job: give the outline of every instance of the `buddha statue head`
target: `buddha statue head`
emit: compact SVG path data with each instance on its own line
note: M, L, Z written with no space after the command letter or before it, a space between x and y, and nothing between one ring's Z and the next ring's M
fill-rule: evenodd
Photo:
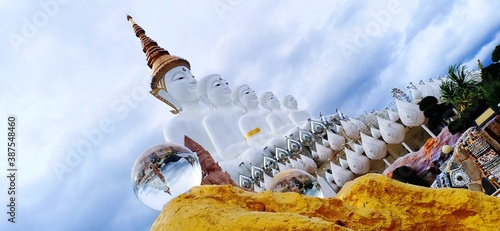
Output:
M296 99L291 95L287 95L283 98L282 102L283 106L290 110L294 110L298 109L298 103Z
M240 85L234 89L233 94L232 96L234 101L239 103L240 105L244 107L246 111L253 109L258 109L259 101L258 97L253 89L248 86L247 84L242 84L244 85Z
M232 103L231 93L231 89L229 88L228 84L225 79L221 76L217 74L212 74L207 76L206 76L200 80L196 89L197 94L200 99L206 99L213 107L217 108L218 106L227 105Z
M176 66L165 73L161 80L162 85L160 87L170 94L177 102L181 104L198 102L199 100L196 94L197 81L193 75L188 67L184 66Z
M281 105L278 99L273 93L268 91L263 93L260 98L260 103L263 108L270 111L279 110L281 109Z
M147 63L153 72L151 74L152 78L151 86L152 90L150 93L173 108L172 113L177 114L182 110L182 104L198 101L194 90L196 87L196 81L190 71L190 65L188 61L182 58L172 55L166 50L162 48L152 39L145 34L145 30L136 23L131 16L127 15L127 19L131 24L137 37L141 40L143 51L146 55Z

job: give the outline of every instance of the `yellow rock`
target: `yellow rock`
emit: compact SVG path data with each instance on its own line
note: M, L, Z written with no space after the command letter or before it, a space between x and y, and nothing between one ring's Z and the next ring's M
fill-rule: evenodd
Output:
M190 192L173 199L164 209L152 226L150 230L434 230L500 230L500 217L499 213L500 199L483 194L462 189L432 189L405 184L377 174L369 174L358 178L344 186L336 198L323 199L304 196L294 193L274 193L270 192L256 193L247 192L232 186L201 186L193 188Z

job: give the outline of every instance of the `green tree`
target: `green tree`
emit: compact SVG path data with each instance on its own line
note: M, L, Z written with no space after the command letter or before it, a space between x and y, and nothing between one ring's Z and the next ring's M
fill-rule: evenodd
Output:
M500 81L498 80L496 81L494 81L488 84L484 84L483 87L485 98L489 104L490 105L495 109L498 109L498 106L500 102Z
M440 90L442 97L446 102L451 104L456 110L460 112L472 104L473 100L477 99L482 97L482 92L478 85L478 81L470 71L467 71L467 66L461 64L457 64L459 65L450 66L448 72L448 78L440 85Z
M491 58L493 62L497 62L500 61L500 45L497 45L492 53L492 54Z

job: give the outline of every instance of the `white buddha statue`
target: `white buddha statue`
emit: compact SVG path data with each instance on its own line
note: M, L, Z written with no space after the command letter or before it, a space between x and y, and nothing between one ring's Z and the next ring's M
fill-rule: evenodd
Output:
M240 134L238 123L240 118L244 113L240 108L233 104L231 96L231 90L225 80L220 75L212 74L201 79L197 87L197 93L200 98L204 97L213 105L214 109L204 117L203 122L204 127L220 157L223 160L229 160L238 159L249 166L253 165L262 166L262 156L260 152L250 147L241 133Z
M165 98L170 98L170 102L173 102L174 105L179 105L179 115L175 116L165 127L163 133L166 141L181 144L183 144L183 139L184 135L188 136L201 145L212 154L216 163L222 160L216 153L216 151L209 136L205 131L204 126L202 122L204 117L210 112L210 108L201 102L200 101L196 94L197 81L186 66L179 66L172 69L166 73L162 80L166 89L165 92L159 92L159 95Z
M239 118L238 126L242 135L244 136L250 146L260 150L266 147L273 151L274 151L274 146L285 147L286 143L284 137L280 139L273 133L266 121L266 114L258 107L259 103L259 100L254 90L247 85L243 84L235 88L233 92L233 100L241 105L245 109L246 113Z
M288 115L289 119L298 127L303 127L305 122L306 124L311 117L311 114L306 110L299 110L298 107L298 103L296 99L291 95L287 95L283 98L282 103L285 108L289 110Z
M165 141L180 144L184 144L184 136L187 136L201 145L212 154L215 161L221 160L215 153L215 149L209 137L205 131L202 122L203 117L211 111L207 106L200 102L196 94L196 90L197 82L190 70L190 65L187 60L174 56L170 55L169 52L158 46L157 43L146 35L144 30L129 16L127 18L132 25L136 36L140 38L142 47L146 55L148 65L152 70L152 74L151 93L156 97L173 108L172 113L177 115L165 127L163 132Z
M273 93L268 91L262 94L260 98L261 106L271 112L266 116L266 120L269 126L276 135L281 136L288 136L296 131L296 127L293 123L289 118L287 112L281 109L281 105L278 99Z

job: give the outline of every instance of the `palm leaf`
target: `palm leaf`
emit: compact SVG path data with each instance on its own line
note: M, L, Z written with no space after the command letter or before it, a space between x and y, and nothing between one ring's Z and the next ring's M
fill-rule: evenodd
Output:
M455 86L454 82L447 80L443 82L442 83L440 87L440 92L442 97L445 101L450 103L453 104L453 99L456 95L457 93L457 89Z
M477 81L472 78L472 76L471 72L467 70L467 66L460 63L461 64L453 65L455 66L450 66L448 72L448 77L449 79L457 84L457 87L462 88L469 89L474 88L477 83Z
M440 87L440 91L444 100L449 103L455 108L460 111L467 107L471 104L473 99L483 97L483 91L480 87L478 81L474 79L473 73L467 70L467 65L458 64L449 67L448 72L448 79L442 83Z

